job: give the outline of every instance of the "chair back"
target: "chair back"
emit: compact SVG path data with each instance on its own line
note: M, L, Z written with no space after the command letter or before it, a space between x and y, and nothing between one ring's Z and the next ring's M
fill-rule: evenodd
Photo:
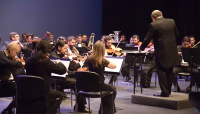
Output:
M24 75L21 75L17 76L15 80L16 82L17 87L16 90L17 94L17 98L24 99L33 100L43 98L41 99L46 98L46 89L44 81L41 77L36 76Z
M75 71L76 84L76 88L86 92L95 91L101 91L100 88L100 83L101 85L100 79L98 74L94 72L84 71L77 71L76 73Z

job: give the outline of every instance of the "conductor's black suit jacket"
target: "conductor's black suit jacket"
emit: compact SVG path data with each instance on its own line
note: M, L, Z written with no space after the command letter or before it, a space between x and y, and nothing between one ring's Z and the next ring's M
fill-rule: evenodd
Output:
M154 44L155 56L155 60L156 64L158 64L165 68L173 68L171 67L176 66L179 64L178 61L178 55L176 39L177 38L179 34L174 20L172 19L171 19L160 18L155 21L151 23L150 23L148 32L141 46L140 47L141 50L144 50L151 40L153 39Z

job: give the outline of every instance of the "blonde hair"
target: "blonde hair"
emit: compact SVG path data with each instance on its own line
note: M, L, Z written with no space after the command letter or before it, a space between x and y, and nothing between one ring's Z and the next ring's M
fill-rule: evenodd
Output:
M94 44L93 51L92 55L91 53L90 59L92 62L93 66L97 67L97 69L100 64L102 67L102 62L105 55L105 45L102 43L104 42L98 41Z

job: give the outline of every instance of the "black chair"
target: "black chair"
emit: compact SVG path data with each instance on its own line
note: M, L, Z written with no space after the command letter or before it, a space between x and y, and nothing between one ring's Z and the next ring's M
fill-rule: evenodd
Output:
M76 91L75 93L77 94L77 89L81 90L83 91L78 92L78 94L79 94L88 98L88 103L89 109L90 111L90 98L101 98L101 113L103 114L103 105L102 98L107 96L113 94L113 92L107 91L103 91L101 90L101 86L102 82L101 84L99 76L97 73L84 71L78 71L75 73L76 81ZM77 99L76 102L76 108L75 113L77 113ZM98 92L94 92L90 90L100 91ZM114 105L113 107L113 114L114 114ZM90 112L88 113L90 114Z
M18 76L17 76L15 80L16 80L16 86L17 84L16 91L16 110L17 114L48 114L48 102L50 102L51 101L47 99L47 92L44 81L41 77L35 76L24 75L20 75ZM58 114L60 110L60 108L59 107ZM59 100L59 98L55 99L58 100ZM58 104L59 106L59 103Z
M15 81L13 80L4 81L0 80L0 98L9 97L13 97L11 98L15 99L16 88ZM15 112L14 107L13 109L14 114ZM12 86L14 87L11 87Z

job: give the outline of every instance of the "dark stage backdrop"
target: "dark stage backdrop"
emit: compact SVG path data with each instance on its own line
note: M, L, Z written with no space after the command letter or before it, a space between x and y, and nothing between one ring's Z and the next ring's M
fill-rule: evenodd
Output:
M43 37L46 31L53 32L56 39L57 37L62 35L65 36L81 34L86 34L89 36L93 33L95 33L95 40L100 39L101 35L101 30L102 22L101 24L102 16L102 0L0 0L0 34L2 38L3 42L9 40L9 32L17 32L21 35L23 33L29 33L38 35L39 37ZM1 45L2 47L2 42Z
M149 24L150 23L152 22L151 18L151 14L153 10L160 10L163 12L163 16L166 18L170 18L174 19L177 25L180 35L181 36L177 39L177 43L180 44L183 37L187 35L189 36L191 35L195 36L197 40L200 40L200 16L199 18L200 10L200 4L199 0L103 0L103 10L102 14L103 18L102 23L103 23L102 28L102 34L106 34L106 35L111 33L115 30L120 31L127 36L128 40L132 35L137 34L140 36L142 42L147 33Z

